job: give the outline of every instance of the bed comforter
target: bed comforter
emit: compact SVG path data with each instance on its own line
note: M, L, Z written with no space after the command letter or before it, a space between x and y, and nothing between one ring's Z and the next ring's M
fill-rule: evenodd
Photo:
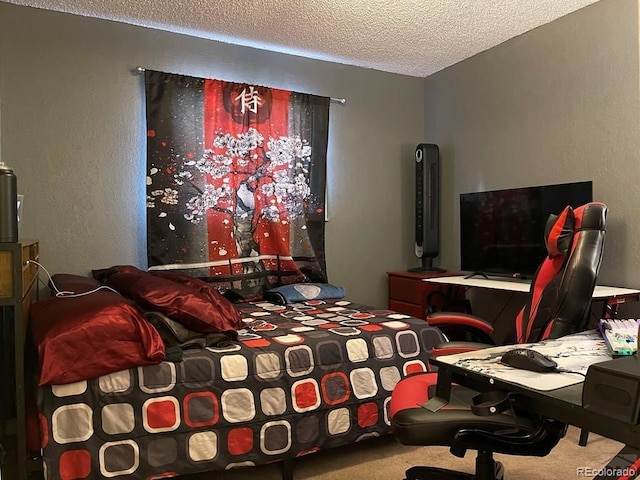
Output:
M426 371L431 348L444 340L440 332L422 320L386 310L377 310L345 300L314 300L288 305L260 302L237 305L244 325L237 340L220 346L186 350L181 361L142 366L75 383L40 386L39 398L45 478L52 480L124 478L146 480L200 472L269 463L390 433L388 405L393 388L400 379L408 374Z

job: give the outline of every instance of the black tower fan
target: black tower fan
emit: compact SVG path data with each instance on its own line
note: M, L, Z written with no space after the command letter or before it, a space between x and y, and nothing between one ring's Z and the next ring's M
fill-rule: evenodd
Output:
M415 160L415 254L421 261L421 266L408 270L412 272L444 272L444 269L433 267L433 259L439 255L440 237L440 224L439 220L440 196L440 162L439 149L437 145L423 143L416 146Z

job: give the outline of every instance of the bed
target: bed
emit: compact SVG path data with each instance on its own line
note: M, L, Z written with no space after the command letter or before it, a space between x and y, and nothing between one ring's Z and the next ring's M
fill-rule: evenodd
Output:
M440 332L419 319L387 310L374 309L344 299L321 298L284 305L265 300L235 304L241 323L236 338L209 347L184 349L180 361L157 361L63 384L43 384L37 390L45 478L52 480L125 478L146 480L289 460L299 456L391 433L387 407L395 383L408 374L426 371L431 348L444 340Z

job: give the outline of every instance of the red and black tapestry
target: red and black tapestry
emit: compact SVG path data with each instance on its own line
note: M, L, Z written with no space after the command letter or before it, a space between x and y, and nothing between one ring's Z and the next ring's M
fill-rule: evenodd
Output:
M147 252L149 269L176 269L215 283L223 290L232 290L245 298L259 296L265 289L284 284L327 281L324 252L325 189L329 110L329 98L253 85L190 77L147 70L145 76L147 133Z

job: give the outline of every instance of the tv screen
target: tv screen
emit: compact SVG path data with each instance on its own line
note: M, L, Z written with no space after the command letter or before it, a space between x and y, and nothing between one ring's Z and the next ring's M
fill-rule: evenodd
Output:
M547 253L544 243L544 228L549 215L559 213L568 205L576 207L592 201L592 181L580 182L460 194L461 270L473 273L520 278L531 278Z

